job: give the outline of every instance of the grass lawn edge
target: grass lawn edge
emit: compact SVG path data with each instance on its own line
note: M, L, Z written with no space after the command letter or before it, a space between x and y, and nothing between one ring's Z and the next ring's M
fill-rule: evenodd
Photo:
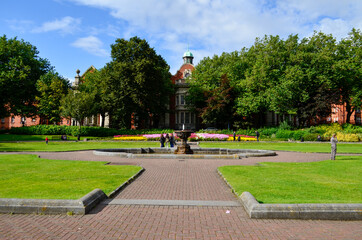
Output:
M252 194L248 192L243 192L240 196L226 179L221 172L217 169L218 174L231 189L232 191L237 197L242 204L249 217L253 219L292 219L315 220L362 220L362 204L260 204Z
M142 166L141 169L118 187L112 192L108 196L100 189L95 189L79 199L75 200L51 199L28 199L6 198L0 198L0 213L4 213L11 214L15 213L20 214L57 214L80 215L84 215L88 213L101 202L106 199L112 198L116 195L141 175L145 170Z

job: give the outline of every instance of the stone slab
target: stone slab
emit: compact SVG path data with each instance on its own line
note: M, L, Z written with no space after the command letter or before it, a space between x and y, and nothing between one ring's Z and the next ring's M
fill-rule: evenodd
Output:
M240 203L237 201L210 201L188 200L165 200L143 199L108 199L104 201L103 200L102 204L109 205L142 205L163 206L204 206L225 207L240 207Z
M240 199L244 207L250 218L261 219L284 219L327 220L362 220L362 204L262 204L258 203L254 196L248 192L243 192Z
M43 199L26 199L4 198L0 198L0 213L8 213L31 214L33 213L38 214L63 214L70 213L78 215L83 215L89 212L96 205L107 197L102 190L98 189L97 188L80 199L76 200L65 200Z

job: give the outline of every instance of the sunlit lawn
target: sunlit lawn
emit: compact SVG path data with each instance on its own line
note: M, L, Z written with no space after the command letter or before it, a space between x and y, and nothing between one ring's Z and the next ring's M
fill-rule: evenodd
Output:
M262 163L258 166L224 166L219 168L220 171L231 185L238 195L246 191L251 193L259 202L266 203L362 203L362 156L338 156L336 161L331 160L319 162L297 163Z
M122 142L118 141L96 142L85 142L81 141L77 142L61 141L49 141L48 145L45 144L45 142L29 142L7 143L0 143L0 151L66 151L89 150L93 149L114 148L130 148L151 147L159 147L159 143L155 142L146 142L148 141L140 142Z
M101 189L108 195L118 187L141 169L141 167L137 166L104 165L105 162L70 161L60 160L51 160L38 158L36 155L11 155L1 154L0 159L0 198L20 198L43 199L79 199L91 191L97 188Z
M283 142L200 142L200 146L206 148L219 148L242 149L252 149L269 150L273 150L305 152L312 152L329 153L331 150L331 144L327 142L319 143ZM337 153L362 153L362 144L358 143L337 143Z

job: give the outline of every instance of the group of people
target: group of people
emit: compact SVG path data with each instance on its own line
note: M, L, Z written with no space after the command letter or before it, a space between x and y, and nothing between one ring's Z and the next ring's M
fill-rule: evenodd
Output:
M259 137L260 135L258 131L255 131L256 136L258 143L259 141ZM236 131L233 131L233 141L236 141ZM241 140L239 135L237 138L237 141L240 141Z
M164 136L162 133L160 136L160 140L161 148L164 147L171 147L171 148L175 146L176 145L175 138L172 132L169 136L168 132L164 138Z

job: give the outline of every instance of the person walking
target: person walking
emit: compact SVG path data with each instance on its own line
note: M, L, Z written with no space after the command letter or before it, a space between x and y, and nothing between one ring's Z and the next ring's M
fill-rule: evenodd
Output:
M259 141L259 137L260 135L258 131L255 131L255 132L257 139L258 143Z
M169 141L170 141L170 147L173 148L175 144L175 139L173 133L171 133Z
M163 134L160 135L160 140L161 148L165 147L164 146L165 140L165 136L164 138Z
M237 132L233 131L233 141L236 141L236 133Z
M330 139L331 145L331 160L335 160L337 149L337 144L338 140L337 139L336 134L333 134L332 138Z
M48 138L47 136L45 139L46 144L48 144L49 139Z
M170 141L170 137L168 133L166 134L165 143L167 149L169 146Z

